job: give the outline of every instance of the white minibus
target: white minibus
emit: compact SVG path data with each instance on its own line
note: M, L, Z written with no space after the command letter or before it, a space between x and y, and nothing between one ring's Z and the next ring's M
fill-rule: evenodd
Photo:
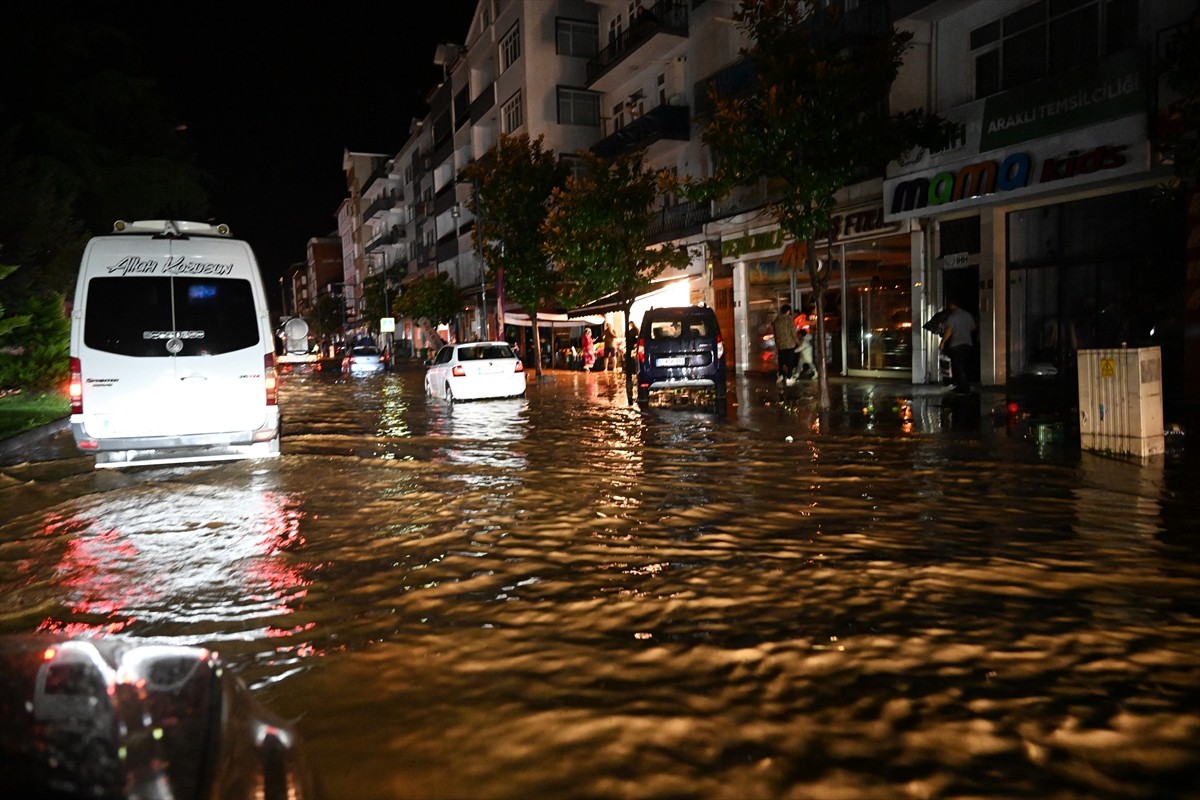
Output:
M71 428L78 448L95 455L97 468L180 463L279 456L280 415L276 400L277 384L269 309L258 265L249 244L231 237L226 226L168 220L117 222L112 233L91 238L82 257L71 320Z

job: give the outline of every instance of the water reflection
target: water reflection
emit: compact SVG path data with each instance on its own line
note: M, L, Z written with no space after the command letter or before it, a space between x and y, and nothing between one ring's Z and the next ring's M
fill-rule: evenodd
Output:
M86 496L44 515L29 552L13 568L29 589L43 586L59 598L57 607L45 609L37 631L76 635L94 635L136 630L142 636L164 636L179 643L210 642L214 636L275 637L291 633L287 618L307 592L306 565L295 557L304 551L299 500L271 490L195 485L175 480L129 484L120 491Z
M230 464L194 471L148 470L119 478L37 467L5 470L4 507L38 509L0 521L1 630L22 633L48 620L219 643L267 704L296 719L331 796L516 797L539 796L890 797L1195 797L1200 647L1194 477L1035 445L983 424L954 429L939 391L842 391L819 430L811 394L740 384L731 415L663 404L644 411L626 401L622 380L565 375L531 386L526 402L427 404L418 377L392 374L375 381L284 380L287 417L282 457L264 469Z

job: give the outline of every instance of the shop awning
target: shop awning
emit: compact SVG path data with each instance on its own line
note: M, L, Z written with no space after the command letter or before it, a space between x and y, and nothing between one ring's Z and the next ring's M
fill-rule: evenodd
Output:
M584 315L576 316L572 313L559 313L543 312L538 314L538 326L557 327L568 327L588 325L600 325L604 323L604 318L600 315ZM529 327L533 326L530 317L518 307L516 311L505 308L505 324Z
M573 318L594 315L601 315L621 310L617 292L592 302L567 311L567 316ZM636 298L635 301L644 304L648 301L652 302L654 298L671 290L678 284L688 282L689 277L679 277L660 281L653 284L650 290Z

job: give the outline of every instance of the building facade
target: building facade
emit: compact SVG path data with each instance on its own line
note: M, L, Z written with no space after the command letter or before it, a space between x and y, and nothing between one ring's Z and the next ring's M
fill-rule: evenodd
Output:
M963 124L964 138L940 154L918 153L839 193L833 229L817 251L834 269L826 298L829 365L832 374L893 377L921 383L941 380L935 337L921 325L953 298L978 318L977 382L1000 385L1032 376L1072 380L1076 349L1111 344L1162 346L1167 371L1185 374L1183 203L1157 205L1155 188L1171 173L1156 151L1156 120L1168 99L1155 75L1166 45L1195 8L1191 0L1015 0L1003 3L966 0L844 0L843 24L868 32L895 25L914 37L889 101L892 112L921 107ZM463 45L444 45L435 55L445 79L428 94L429 114L412 123L408 138L393 157L346 154L349 197L338 212L348 299L372 271L389 271L400 282L443 271L461 291L462 309L453 336L503 335L500 326L521 321L487 277L471 241L470 186L457 180L461 170L507 134L527 133L567 160L583 149L605 156L641 149L648 167L698 179L712 172L700 122L710 84L732 87L750 78L740 51L751 44L734 22L735 0L480 0ZM665 197L656 212L654 239L684 245L693 256L690 266L663 279L634 309L634 319L646 306L706 302L719 312L731 365L741 372L774 369L770 322L784 302L805 311L812 305L807 276L788 256L790 246L767 209L766 186L749 186L714 204L690 204ZM420 347L421 331L406 322L401 335Z
M1179 199L1163 201L1156 188L1172 176L1156 146L1158 113L1170 101L1156 77L1166 45L1195 9L1190 1L1076 0L1069 3L910 3L896 24L913 32L916 55L892 100L901 107L921 105L963 125L964 137L942 153L917 153L904 164L892 164L883 186L884 221L912 227L911 248L914 324L952 299L977 316L979 329L977 380L996 386L1031 379L1055 379L1069 390L1075 386L1077 351L1083 347L1161 347L1166 392L1182 393L1184 368L1184 212ZM931 335L914 336L913 378L931 380L937 373Z

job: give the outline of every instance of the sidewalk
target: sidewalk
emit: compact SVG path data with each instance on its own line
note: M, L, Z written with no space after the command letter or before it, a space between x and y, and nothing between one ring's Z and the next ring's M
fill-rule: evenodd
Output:
M957 395L941 384L914 384L902 379L847 377L829 376L830 409L827 424L833 430L869 430L876 434L977 435L1001 434L1009 438L1028 440L1033 446L1056 446L1072 451L1080 448L1078 407L1073 394L1066 396L1035 386L973 386L970 395ZM742 373L729 378L729 415L750 416L772 409L805 414L817 412L818 381L804 379L789 387L776 383L774 373ZM1185 455L1186 431L1193 430L1198 410L1184 406L1164 408L1167 454L1175 458ZM545 369L542 375L559 382L573 375L577 379L608 380L603 372ZM1200 461L1200 446L1193 446L1190 456ZM619 370L611 376L623 382L624 376ZM656 396L651 403L660 404L662 400Z

